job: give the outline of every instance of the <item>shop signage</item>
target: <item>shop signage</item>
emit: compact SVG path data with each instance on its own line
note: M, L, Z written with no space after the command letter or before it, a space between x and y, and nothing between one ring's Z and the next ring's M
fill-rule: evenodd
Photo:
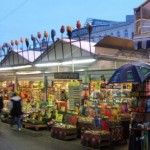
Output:
M54 78L57 79L79 79L79 73L69 72L71 73L62 73L58 72L60 73L54 73Z
M56 120L55 118L56 122L62 122L63 118L63 114L56 114Z
M116 86L118 85L107 85L106 88L111 89L121 89L121 86L120 85Z

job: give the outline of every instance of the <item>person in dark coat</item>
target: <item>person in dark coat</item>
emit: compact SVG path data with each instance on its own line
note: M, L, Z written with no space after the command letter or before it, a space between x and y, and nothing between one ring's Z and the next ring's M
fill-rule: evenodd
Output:
M1 92L0 94L0 118L1 120L1 115L4 104L3 103L3 96Z
M11 119L11 126L12 128L15 123L15 120L17 120L17 122L18 130L21 131L21 122L22 108L22 102L21 97L16 94L18 93L13 93L11 97L11 101L10 105L11 109L10 111Z

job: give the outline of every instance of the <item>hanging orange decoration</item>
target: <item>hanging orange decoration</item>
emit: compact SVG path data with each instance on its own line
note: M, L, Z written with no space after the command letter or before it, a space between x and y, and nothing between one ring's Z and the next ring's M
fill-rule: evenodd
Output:
M18 45L19 45L19 41L17 40L15 40L15 44Z
M72 32L72 27L71 26L67 26L66 29L68 31Z
M72 27L70 26L68 26L66 27L68 38L71 39L72 35Z
M47 38L48 36L48 35L47 31L44 31L44 37Z

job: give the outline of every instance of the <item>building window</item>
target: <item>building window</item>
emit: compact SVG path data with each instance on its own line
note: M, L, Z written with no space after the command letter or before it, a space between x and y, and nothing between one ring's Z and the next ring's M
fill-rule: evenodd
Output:
M127 37L128 37L128 32L127 28L124 32L124 36Z
M120 37L120 31L117 31L117 37Z

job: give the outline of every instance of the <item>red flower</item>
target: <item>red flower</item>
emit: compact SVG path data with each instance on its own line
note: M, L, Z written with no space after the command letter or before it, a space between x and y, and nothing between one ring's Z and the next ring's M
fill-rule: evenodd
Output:
M47 39L48 35L47 31L44 31L44 37L46 37Z

